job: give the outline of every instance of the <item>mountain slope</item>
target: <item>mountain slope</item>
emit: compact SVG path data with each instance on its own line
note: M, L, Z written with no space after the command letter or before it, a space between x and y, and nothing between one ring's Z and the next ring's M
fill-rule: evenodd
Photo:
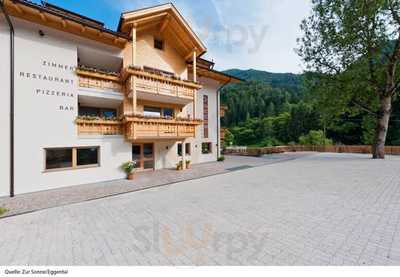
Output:
M298 93L301 88L303 80L303 75L296 74L290 73L272 73L270 72L251 69L247 70L234 69L230 69L223 72L248 81L256 81L263 82L270 85L273 88L278 88L285 89L289 91Z

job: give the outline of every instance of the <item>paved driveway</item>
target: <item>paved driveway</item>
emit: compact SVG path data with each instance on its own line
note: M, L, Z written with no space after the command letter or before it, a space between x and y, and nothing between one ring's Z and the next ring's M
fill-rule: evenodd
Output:
M0 220L0 265L323 265L400 265L400 157L390 157L384 161L375 161L361 155L316 154L300 159L263 166L118 196L50 209Z

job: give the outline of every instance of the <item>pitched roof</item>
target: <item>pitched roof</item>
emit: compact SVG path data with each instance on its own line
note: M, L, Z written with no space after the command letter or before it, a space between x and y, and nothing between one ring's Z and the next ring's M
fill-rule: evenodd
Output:
M169 37L173 43L177 45L177 50L182 53L186 57L191 58L190 55L195 49L198 57L205 53L207 49L200 39L195 33L187 22L172 3L160 5L122 13L117 31L124 33L129 33L133 26L136 26L137 31L140 31L150 26L156 27L161 34L165 33L165 37Z

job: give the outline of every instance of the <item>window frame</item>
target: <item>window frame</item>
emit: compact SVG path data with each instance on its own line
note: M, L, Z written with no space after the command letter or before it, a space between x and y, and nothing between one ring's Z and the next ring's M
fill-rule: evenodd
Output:
M90 168L94 168L101 167L101 147L99 146L78 146L76 147L49 147L43 148L44 162L43 169L44 167L43 173L51 172L65 171L72 170L85 169ZM63 149L68 149L72 151L72 166L70 167L56 168L48 169L47 166L47 150L65 150ZM96 148L97 150L97 158L98 162L96 164L84 165L78 165L78 149L90 149L92 148Z
M162 39L161 39L154 37L153 44L154 49L161 51L164 51L165 47L165 41ZM158 42L161 46L161 48L157 47L158 45L157 46Z
M183 145L182 143L178 143L177 146L177 153L178 157L182 157L183 155Z
M185 155L187 156L191 156L192 151L191 144L192 143L185 143Z
M204 156L205 155L213 154L213 143L211 142L202 142L201 147L201 152ZM204 144L208 144L209 146L209 152L205 153L204 151L203 153L203 146Z

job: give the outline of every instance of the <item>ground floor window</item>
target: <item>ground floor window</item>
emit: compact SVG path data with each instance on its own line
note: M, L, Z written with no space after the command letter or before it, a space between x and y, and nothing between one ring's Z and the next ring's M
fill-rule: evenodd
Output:
M185 143L185 155L190 156L191 154L191 144L189 143ZM178 156L182 157L182 150L183 152L182 145L180 142L177 146L177 152Z
M80 148L76 149L77 153L77 166L96 165L99 163L98 147L94 147L90 148Z
M202 154L208 154L212 153L212 143L208 142L204 143L202 143Z
M45 149L45 170L71 169L77 168L81 168L91 166L99 166L99 152L100 148L96 146L97 147L79 147L57 148L49 148Z
M186 143L185 146L185 154L190 156L191 154L191 144L190 143Z

